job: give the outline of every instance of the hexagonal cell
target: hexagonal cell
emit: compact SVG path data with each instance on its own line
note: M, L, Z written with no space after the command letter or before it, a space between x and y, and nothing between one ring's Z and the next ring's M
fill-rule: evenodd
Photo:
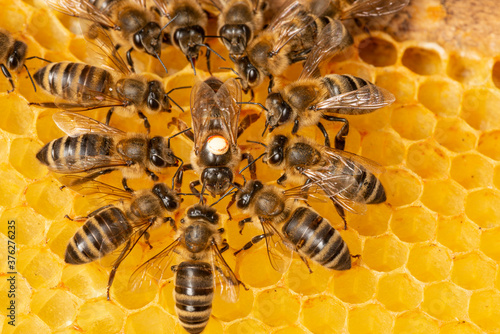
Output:
M63 260L67 245L69 241L73 236L77 230L80 226L82 225L76 222L73 222L67 219L62 220L54 222L50 225L49 231L47 233L47 241L50 249Z
M26 199L29 205L37 212L49 219L63 218L66 214L70 213L72 198L70 192L66 188L61 190L60 184L48 178L31 184L27 187L26 194Z
M132 334L143 334L150 333L167 334L172 332L172 330L175 326L176 322L173 317L165 313L161 308L155 306L151 306L147 308L131 315L127 317L125 325L125 332Z
M172 315L176 315L175 308L175 303L173 298L173 294L175 286L174 283L173 279L166 281L161 288L160 293L159 299L158 303L169 313ZM253 302L253 298L252 296L252 300Z
M265 244L257 250L252 249L243 253L244 254L238 257L240 265L239 270L240 280L253 287L266 287L275 284L281 278L282 274L275 270L270 263ZM259 267L258 271L254 270Z
M48 334L52 333L50 327L43 322L40 318L34 315L22 315L16 317L15 327L7 324L8 318L6 318L2 333L8 334L27 333Z
M28 25L28 31L37 41L41 45L47 49L62 52L66 51L69 41L69 33L53 15L45 9L39 9L31 17L31 19Z
M128 309L135 310L143 307L151 302L155 297L158 291L158 286L153 282L150 284L143 284L138 287L131 288L131 284L130 280L133 270L129 270L124 266L120 266L120 270L117 271L111 291L112 298L124 307Z
M395 109L392 114L391 123L392 127L404 138L412 140L418 140L430 137L436 124L436 116L430 111L418 103L413 105L408 105Z
M230 334L252 333L259 334L266 334L269 332L264 325L258 321L250 318L245 318L247 319L242 319L232 324L226 328L225 333Z
M418 47L408 47L404 52L401 60L403 65L408 68L415 73L421 75L432 75L440 72L442 67L440 55L434 50Z
M254 304L254 295L252 290L246 290L243 288L239 288L239 296L238 300L234 303L230 303L222 299L220 294L215 294L214 298L213 303L212 315L218 319L227 322L235 320L245 318L251 311ZM172 298L170 293L168 297ZM162 292L163 295L163 289Z
M395 64L397 59L397 50L393 44L387 40L376 37L368 37L359 42L358 48L358 52L361 59L365 62L372 65L377 67L381 67L390 66Z
M53 329L60 329L69 325L75 320L77 309L77 303L69 293L59 289L53 290L43 290L34 294L31 304L32 312L35 314Z
M412 102L416 99L416 92L417 88L415 80L409 76L406 72L400 71L389 71L378 74L375 84L390 91L391 93L395 95L397 103L401 103L408 104Z
M418 283L411 279L411 277L405 274L397 273L389 274L380 278L377 288L377 298L381 303L385 305L388 310L398 312L412 309L418 306L423 298L423 293L422 289Z
M493 287L496 273L496 267L494 263L474 251L473 253L463 255L454 259L454 264L452 274L452 281L465 289L474 290Z
M463 212L466 193L462 187L453 181L449 180L444 181L428 181L424 186L424 191L421 200L426 207L438 213L445 215L456 215Z
M15 205L22 193L26 186L25 180L12 168L6 164L0 164L0 189L3 189L0 193L0 205L7 207L11 207Z
M313 333L332 333L341 331L344 329L347 312L345 306L338 299L327 296L317 296L319 297L309 298L303 301L301 308L301 323Z
M368 134L363 138L362 147L363 156L373 160L385 166L396 165L403 161L405 150L403 143L399 135L391 132L379 131L376 132L372 132Z
M461 322L455 322L444 324L441 328L439 334L482 334L483 332L473 325L469 323L464 321L459 321Z
M477 89L472 89L465 92L462 105L461 117L470 125L475 129L484 131L487 130L491 130L500 128L500 119L499 115L500 105L500 93L490 89L479 88Z
M1 232L8 236L8 221L14 221L16 230L15 243L30 246L38 245L44 239L45 225L46 221L43 217L37 214L29 207L18 207L7 209L1 214L0 218L5 223L0 226L0 232Z
M53 140L65 135L65 133L61 130L58 127L54 122L52 118L55 111L49 109L40 112L36 121L36 128L38 137L43 143L47 143Z
M500 237L500 227L495 228L482 231L481 235L480 246L481 251L485 254L491 258L496 261L500 261L500 245L498 241Z
M479 85L485 82L488 76L488 70L486 66L484 66L484 60L476 58L475 59L466 57L453 53L449 57L447 72L448 76L455 80L464 84Z
M394 321L393 316L379 305L375 304L370 304L349 310L348 323L349 334L379 333L380 334L391 333Z
M494 64L492 68L492 72L491 74L492 80L494 84L497 88L500 88L500 61L497 60Z
M34 114L28 105L26 100L16 94L8 94L0 97L0 102L3 108L0 118L0 128L8 132L19 135L26 134L30 131L33 124Z
M27 178L35 179L40 178L47 173L47 168L36 159L36 155L42 147L38 142L28 138L17 138L12 141L9 158L10 163L13 167Z
M126 317L122 310L117 306L104 300L88 301L81 306L76 320L79 327L83 329L87 333L98 334L117 333L121 330L124 321Z
M422 83L419 88L418 99L424 106L433 112L438 116L448 117L457 116L459 112L462 95L462 89L460 84L449 80L431 78Z
M448 217L439 216L438 223L437 240L446 247L455 252L463 252L477 248L479 244L481 233L480 229L463 215L458 215L460 216ZM483 231L483 236L484 234L486 231Z
M417 334L439 334L439 327L438 323L423 312L415 311L410 311L412 312L407 312L400 315L396 318L393 333L396 334L404 334L408 333Z
M487 156L495 160L500 161L500 151L498 148L500 144L500 130L496 130L489 132L483 133L479 139L477 150Z
M373 272L363 267L356 266L347 271L341 272L334 277L333 284L334 292L335 296L345 302L353 304L363 303L371 299L375 293L377 279Z
M108 278L107 272L94 264L85 264L87 265L70 266L66 266L63 270L61 279L64 284L69 290L70 292L83 299L90 299L105 295Z
M402 169L388 169L379 177L384 187L386 193L387 201L390 205L396 207L410 204L417 200L422 191L423 187L419 179L407 171Z
M406 164L409 168L422 177L428 179L440 179L445 178L450 164L450 160L446 152L434 141L431 139L426 141L414 143L408 149L407 153Z
M422 306L423 310L430 315L440 320L447 321L464 318L466 316L469 298L467 293L452 283L448 282L441 282L426 286L424 292L424 300Z
M469 194L466 202L465 211L468 217L477 224L482 227L494 227L500 225L500 192L490 189L482 189Z
M26 22L27 20L26 7L17 2L10 2L4 1L6 2L2 2L2 7L3 9L0 15L0 22L2 22L2 28L6 29L13 33L18 31L22 29L20 26L20 22ZM18 38L15 33L15 38Z
M300 302L298 298L290 293L288 289L280 288L275 288L260 292L257 296L255 302L255 309L256 307L255 315L266 324L273 327L284 326L294 324L298 318L300 307Z
M400 240L413 243L429 240L434 236L436 229L437 223L435 215L423 207L418 207L409 207L396 210L393 215L391 222L391 229Z
M487 160L481 156L476 154L464 154L455 157L452 162L450 173L453 179L455 180L467 189L469 189L489 186L493 175L493 165Z
M454 152L462 152L474 149L477 139L471 127L464 121L460 118L440 118L437 123L434 132L434 139L441 145Z
M471 320L485 331L497 331L500 326L500 292L497 290L485 290L487 291L474 292L471 297L469 308L469 315Z
M403 266L407 259L408 253L408 247L392 235L385 235L385 236L374 238L367 238L364 246L362 258L370 268L379 271L387 272Z
M347 244L350 251L351 255L359 255L362 253L362 249L361 238L360 238L358 233L353 229L348 229L346 230L341 230L339 231L342 238L346 244Z
M333 273L334 272L316 263L308 262L313 272L310 273L306 265L300 260L293 260L290 267L288 269L286 275L286 283L287 287L299 294L306 295L321 293L326 289L329 281Z
M450 254L446 248L437 245L427 244L429 245L419 244L412 248L406 265L413 277L423 282L431 282L440 281L448 277L451 269L452 262Z
M362 215L360 214L355 214L347 213L348 226L354 228L359 234L369 236L374 236L382 234L387 230L389 220L391 217L392 210L386 205L368 205L366 213Z
M32 288L43 288L55 286L60 281L63 265L50 251L35 249L23 249L23 251L19 253L17 266L18 272L22 274L29 282Z
M388 125L390 122L391 113L394 106L390 106L384 107L365 114L359 115L345 115L345 118L349 121L350 127L355 129L360 132L371 132L388 128ZM328 124L329 129L334 133L338 132L342 123L336 122L325 123L324 125Z

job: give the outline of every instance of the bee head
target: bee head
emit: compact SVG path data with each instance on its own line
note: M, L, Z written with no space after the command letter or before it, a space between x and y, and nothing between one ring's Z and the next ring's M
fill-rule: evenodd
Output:
M154 22L148 22L141 30L134 34L133 38L134 46L140 49L144 49L146 53L158 57L161 53L161 28L158 23Z
M173 38L174 43L181 49L181 51L185 54L189 61L198 59L199 51L204 41L205 37L205 30L201 26L197 25L187 27L178 29L174 31Z
M152 190L155 195L159 197L167 211L171 212L176 211L179 207L181 201L180 199L175 192L170 189L163 183L156 183Z
M269 164L275 166L280 166L284 159L284 155L285 147L288 142L288 138L283 135L275 135L268 146L266 157L264 161Z
M149 160L152 165L157 168L163 168L167 167L176 166L178 161L177 156L176 158L171 149L169 148L165 138L160 136L157 136L150 139L149 146Z
M249 206L256 193L263 188L263 184L259 181L250 180L238 194L237 197L237 207L240 209L247 209Z
M152 111L164 111L169 112L171 108L170 107L170 103L166 95L161 82L156 80L148 82L147 97L146 102L148 108Z
M222 38L222 41L231 54L238 56L243 54L251 37L251 32L248 26L244 24L226 24L219 29L219 34Z
M209 222L210 224L217 225L219 221L219 216L216 211L216 209L209 206L202 205L200 204L196 204L192 206L187 210L187 217L193 220L200 219Z
M247 86L243 88L247 89L249 87L253 87L258 85L261 83L262 79L261 75L258 69L252 64L247 55L242 57L231 57L232 61L235 63L236 69L240 76L245 79Z
M219 195L223 195L229 188L232 184L233 178L233 174L230 168L224 167L208 167L203 170L201 177L201 181L205 186L208 192L215 196Z
M266 122L269 126L269 131L271 132L277 127L290 121L292 114L292 110L289 104L284 101L281 93L272 93L267 96L266 103L267 112Z
M27 45L23 42L19 41L15 41L13 46L10 52L6 62L6 65L8 69L14 71L18 71L23 65L27 50Z

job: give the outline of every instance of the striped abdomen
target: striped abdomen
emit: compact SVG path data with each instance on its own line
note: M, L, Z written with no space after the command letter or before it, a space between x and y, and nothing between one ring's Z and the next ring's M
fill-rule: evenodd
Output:
M282 228L283 234L292 244L296 246L300 254L329 269L342 270L346 270L351 268L351 257L347 245L340 236L339 232L332 227L329 221L307 207L298 207L292 214L289 220L285 222Z
M207 325L211 314L213 295L214 295L213 274L210 264L205 262L191 261L185 261L178 265L176 269L174 298L176 303L175 308L180 322L186 331L192 334L201 333Z
M324 85L327 89L330 97L331 97L350 92L358 89L364 86L369 85L373 98L380 98L377 86L368 81L361 78L350 75L342 75L332 74L324 77L321 80ZM373 112L373 109L362 109L342 108L329 110L334 113L356 115Z
M113 84L113 78L109 72L100 68L80 63L63 62L52 63L38 70L33 77L37 84L43 89L52 95L74 103L90 104L101 102L94 99L97 94L102 93L109 94L109 89Z
M65 136L52 141L47 144L38 152L36 156L39 161L49 167L49 169L62 173L70 173L86 171L102 167L106 167L106 163L110 161L114 152L114 142L112 137L96 134L85 134L75 137Z
M91 262L112 252L129 239L133 231L132 227L123 212L119 209L113 206L108 206L98 210L92 214L85 223L75 234L68 244L65 255L65 262L71 264L82 264Z

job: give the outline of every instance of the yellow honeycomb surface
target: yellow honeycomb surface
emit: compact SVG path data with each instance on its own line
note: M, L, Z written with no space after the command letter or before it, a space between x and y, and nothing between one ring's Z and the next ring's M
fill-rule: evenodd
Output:
M350 73L372 81L392 92L398 100L393 105L364 116L349 116L351 128L345 149L377 161L387 169L381 178L387 192L387 203L368 207L366 215L347 214L348 229L344 230L342 222L329 205L311 204L334 224L355 256L352 269L344 272L331 271L313 264L311 275L299 259L294 259L285 274L275 271L269 263L264 243L236 256L231 254L260 232L257 226L247 226L241 235L235 221L244 217L233 208L234 222L222 214L225 235L232 249L223 255L249 290L240 289L239 301L231 305L216 295L211 318L204 333L263 333L295 334L304 333L396 333L457 334L500 333L500 59L477 50L445 48L425 40L396 40L387 33L373 31L356 35L353 53L325 66L330 73ZM28 107L29 101L47 101L51 97L34 92L25 70L14 76L16 91L8 95L9 82L0 75L0 332L8 334L59 333L120 333L137 334L185 333L175 317L172 274L168 269L165 281L132 291L127 287L130 274L143 262L172 241L172 230L167 226L151 232L152 251L142 241L119 268L111 293L111 301L106 301L106 286L110 267L107 259L80 266L66 265L63 260L66 244L82 223L65 219L64 215L85 216L92 208L92 202L66 188L34 158L36 153L46 142L64 135L51 121L54 110ZM55 61L86 61L86 41L78 33L78 21L50 11L41 0L0 0L0 25L28 44L28 56L36 55ZM148 56L134 53L137 69L153 73L164 82L166 89L194 84L195 79L182 54L177 49L167 48L161 53L170 75L163 73L157 61ZM9 325L7 222L13 220L16 225L16 327ZM170 95L187 110L182 114L174 107L172 114L149 116L153 134L172 135L177 129L166 126L173 115L189 122L189 90L179 90ZM410 11L415 17L441 21L446 9L437 1L417 1ZM259 139L265 121L262 116L241 139L241 145L257 155L263 150L245 142L248 138ZM111 125L130 131L143 131L141 120L114 115ZM192 144L180 137L172 141L175 152L187 162ZM267 181L275 180L280 173L258 164L258 176ZM209 77L202 58L197 80ZM32 59L27 64L32 73L44 63ZM264 102L266 87L257 89L256 101ZM86 114L103 121L106 110ZM231 65L213 57L213 68ZM219 43L214 40L211 45L219 52L227 55ZM108 175L105 181L118 182L120 175ZM233 74L219 71L218 76L225 80ZM244 108L243 114L261 111L256 108ZM162 180L169 182L173 173L162 175ZM339 124L328 124L333 135ZM196 177L187 172L186 183ZM217 206L223 214L226 201ZM131 181L132 188L145 180ZM291 70L286 73L287 79L294 79ZM187 197L183 209L193 202Z

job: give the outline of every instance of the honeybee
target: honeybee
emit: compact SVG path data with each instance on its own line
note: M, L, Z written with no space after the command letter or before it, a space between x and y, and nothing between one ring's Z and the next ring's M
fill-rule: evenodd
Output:
M266 100L266 123L265 128L271 132L277 127L293 122L292 134L296 133L303 126L317 125L325 137L325 145L330 146L328 134L325 128L320 122L321 118L331 121L345 122L335 139L335 147L342 150L345 145L345 137L349 131L347 119L330 115L330 113L349 115L358 115L368 113L393 103L396 99L390 92L361 78L350 75L343 75L331 74L320 78L319 64L330 57L338 47L338 41L326 38L326 35L330 35L329 31L337 31L330 23L323 31L317 43L308 56L303 69L298 79L279 90L269 94Z
M90 26L85 29L84 36L89 39L94 39L95 29L102 27L111 31L114 40L118 41L119 45L126 45L132 47L126 52L127 60L133 73L134 69L131 53L134 49L156 57L160 62L162 29L160 25L160 18L155 10L148 10L146 7L146 1L140 0L46 0L46 2L52 9L68 15L86 20L90 22Z
M101 207L85 217L74 219L78 220L86 220L83 226L79 228L68 244L65 254L65 263L77 265L92 262L121 248L120 254L114 262L109 278L107 288L107 299L111 299L109 293L116 271L123 260L132 250L140 238L144 236L147 242L149 236L148 231L168 222L175 228L175 222L171 216L179 207L181 200L178 194L163 183L156 183L152 189L141 190L130 193L97 181L74 189L83 194L94 194L105 195L105 200L115 203Z
M53 118L56 124L68 135L54 140L45 145L36 155L37 159L52 171L63 174L87 173L87 176L77 179L80 183L94 179L99 176L117 170L121 170L123 177L122 184L127 191L132 191L127 185L127 178L139 178L145 173L154 181L159 180L155 172L160 172L169 167L177 166L179 160L170 148L170 138L156 136L152 138L145 134L137 133L127 133L118 129L111 127L85 116L75 113L65 112L54 114Z
M134 285L141 284L150 275L160 281L177 253L183 259L181 263L172 267L175 277L175 288L174 292L175 308L178 317L181 324L188 333L201 333L209 321L214 293L219 292L222 298L230 302L237 302L239 291L238 286L240 282L221 255L228 247L227 243L220 238L224 228L218 228L220 218L213 207L197 204L188 208L185 218L181 220L175 239L172 243L137 269L132 276L131 280Z
M345 221L344 209L350 212L361 214L366 213L366 204L378 204L386 201L385 189L375 174L383 174L383 168L373 161L355 154L323 146L308 138L297 136L289 138L283 135L276 135L271 138L266 150L264 161L273 168L284 170L284 174L277 180L278 184L282 184L287 180L294 184L305 184L295 190L302 192L313 193L319 190L333 201L341 217Z
M329 0L321 0L308 5L299 1L291 1L281 9L278 15L274 17L269 26L253 39L247 48L246 53L243 57L231 58L244 83L243 88L248 89L260 85L266 76L271 77L269 88L273 87L273 77L280 75L293 63L305 60L307 55L318 41L323 28L329 24L332 28L322 34L322 38L332 40L332 44L336 43L336 51L339 52L352 44L352 37L341 23L323 15L329 4Z
M205 81L201 81L195 84L191 93L191 110L194 140L194 148L191 155L191 164L184 169L191 168L200 176L200 180L194 181L190 184L191 192L199 193L195 187L202 184L202 194L205 189L214 196L223 194L233 183L234 174L242 159L253 160L252 156L247 153L242 154L237 142L239 127L238 123L240 112L240 107L238 103L241 99L241 87L235 79L229 79L224 83L215 77L211 77ZM255 169L250 169L254 173Z
M96 27L95 32L99 31L97 36L92 40L92 47L97 56L102 58L105 63L109 63L112 67L103 68L80 63L66 62L52 63L38 70L34 75L35 82L46 92L56 97L56 102L30 103L30 105L36 105L48 108L60 108L75 111L80 111L103 108L109 108L105 124L109 124L111 116L116 108L120 111L130 114L136 113L143 121L148 134L150 130L149 121L141 110L145 110L150 113L163 112L170 112L171 108L170 101L177 105L169 96L170 92L165 93L162 82L155 80L148 80L146 76L132 73L124 62L120 55L116 52L114 46L106 32L101 28ZM178 87L177 90L189 87Z
M280 272L284 272L287 268L289 258L293 250L297 252L311 272L307 260L307 258L327 268L337 270L346 270L351 268L351 260L348 246L343 240L339 232L332 227L331 223L309 207L294 200L295 196L272 185L267 185L257 180L249 180L236 194L236 202L238 209L251 216L257 216L262 226L263 234L255 237L235 254L247 249L262 239L266 239L268 250L269 259L273 268ZM245 223L251 222L251 217L238 222L242 230Z

